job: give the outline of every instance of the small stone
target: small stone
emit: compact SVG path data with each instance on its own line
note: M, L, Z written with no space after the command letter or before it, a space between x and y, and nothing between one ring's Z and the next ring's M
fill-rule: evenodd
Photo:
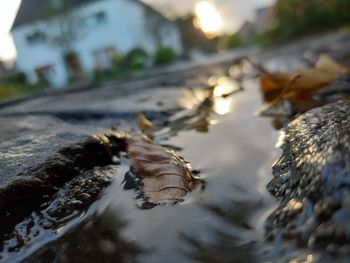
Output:
M90 195L87 193L81 193L78 197L79 200L82 201L89 201L87 200L91 199L91 195Z
M339 249L339 253L345 255L350 255L350 245L342 245Z
M79 200L73 199L75 200L71 200L68 204L68 205L73 206L79 206L83 204L83 202Z
M46 229L52 228L53 227L53 223L49 221L46 221L42 223L42 227Z

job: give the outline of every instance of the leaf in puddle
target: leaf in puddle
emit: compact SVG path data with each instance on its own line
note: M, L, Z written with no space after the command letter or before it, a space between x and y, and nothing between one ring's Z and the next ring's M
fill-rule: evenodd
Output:
M170 151L152 141L147 137L142 135L127 139L127 155L132 161L131 171L141 179L141 189L147 202L151 204L171 204L183 201L186 194L190 191L192 191L198 179L194 178L186 162L172 151Z

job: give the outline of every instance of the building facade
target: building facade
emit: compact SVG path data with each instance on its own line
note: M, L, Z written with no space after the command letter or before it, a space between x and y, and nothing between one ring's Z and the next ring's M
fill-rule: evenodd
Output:
M83 76L89 76L97 68L107 68L111 66L113 56L126 53L135 48L140 48L151 55L161 46L171 47L178 53L182 52L181 38L176 24L171 22L148 6L136 0L80 0L69 13L38 19L46 0L23 0L12 28L12 33L17 52L17 60L16 64L17 70L24 72L31 83L35 83L42 78L49 82L50 86L57 87L64 86L71 79L79 79Z

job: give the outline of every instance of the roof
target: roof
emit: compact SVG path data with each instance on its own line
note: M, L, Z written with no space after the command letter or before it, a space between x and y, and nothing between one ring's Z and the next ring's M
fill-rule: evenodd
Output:
M271 6L266 6L258 8L255 10L257 16L263 15L267 12L273 7Z
M48 1L55 1L53 0L22 0L15 19L11 30L12 30L16 27L26 24L31 23L39 19L43 16L45 6L46 8L47 6ZM57 1L62 1L73 7L83 4L95 1L100 1L98 0L59 0Z
M274 8L273 6L270 6L266 7L260 8L256 10L256 23L257 29L259 33L263 32L273 27L274 21Z
M12 27L11 31L15 28L22 25L31 23L38 20L39 18L43 16L43 11L48 1L55 1L53 0L22 0L22 1L13 24ZM76 7L80 5L85 4L92 2L99 1L104 1L102 0L59 0L57 1L62 1L66 3L71 6ZM141 4L149 10L151 10L154 12L160 14L151 7L141 1L137 0L131 0L129 1L137 2Z

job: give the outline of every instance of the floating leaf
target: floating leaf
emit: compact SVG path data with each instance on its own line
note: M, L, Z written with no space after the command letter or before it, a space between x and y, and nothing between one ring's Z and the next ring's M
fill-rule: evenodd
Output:
M152 141L147 137L143 135L140 135L127 139L127 155L132 161L131 171L140 179L140 188L144 195L146 201L151 204L170 204L183 201L186 194L193 189L197 179L193 177L187 163L172 151L170 151Z

